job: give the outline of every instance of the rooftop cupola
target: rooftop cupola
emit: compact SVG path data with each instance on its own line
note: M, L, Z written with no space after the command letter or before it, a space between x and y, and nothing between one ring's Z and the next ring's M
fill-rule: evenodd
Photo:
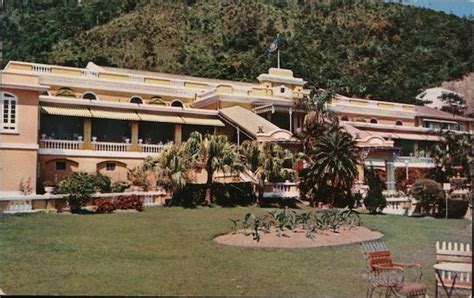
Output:
M260 74L257 78L260 84L269 86L265 83L270 83L272 87L283 84L286 85L299 86L303 86L307 83L301 78L295 78L292 70L287 69L275 68L270 68L268 74Z
M261 86L272 90L272 94L275 96L291 99L289 98L300 97L303 91L303 86L307 83L302 78L298 78L294 77L293 73L294 72L288 69L274 68L270 68L268 74L260 74L257 78Z

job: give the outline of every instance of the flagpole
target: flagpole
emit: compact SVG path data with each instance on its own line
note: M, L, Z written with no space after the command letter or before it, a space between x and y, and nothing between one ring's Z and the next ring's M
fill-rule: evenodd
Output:
M277 56L277 66L279 70L280 68L280 43L279 36L280 38L280 33L278 33L277 36L278 41Z
M280 68L280 51L278 48L277 55L277 66L279 70Z

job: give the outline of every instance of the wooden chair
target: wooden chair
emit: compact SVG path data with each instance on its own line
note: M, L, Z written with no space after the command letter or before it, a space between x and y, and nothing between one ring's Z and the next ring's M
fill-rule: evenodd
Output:
M381 242L368 242L362 244L362 250L368 262L368 278L369 282L367 296L371 297L376 289L382 289L386 296L393 294L397 296L408 296L406 297L423 296L426 294L426 286L421 282L422 274L422 269L421 265L417 264L397 263L393 261L390 250ZM415 270L415 276L413 280L409 281L406 278L406 270Z
M438 295L439 289L442 288L451 295L453 290L466 297L470 294L472 295L472 272L466 272L452 271L437 269L436 274L436 298ZM442 242L436 241L436 264L444 263L467 264L469 268L472 268L472 249L470 243L445 242L447 241ZM448 291L447 287L450 285L454 285Z

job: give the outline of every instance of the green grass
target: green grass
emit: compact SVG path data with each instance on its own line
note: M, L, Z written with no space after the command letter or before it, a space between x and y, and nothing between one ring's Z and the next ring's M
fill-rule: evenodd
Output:
M0 217L0 288L8 294L182 295L283 295L357 297L365 295L367 282L365 278L366 264L357 244L334 247L301 249L263 249L222 246L212 241L214 236L230 231L231 224L228 218L242 218L247 211L264 213L265 210L254 208L203 208L193 209L171 208L148 208L145 212L136 214L90 215L40 214ZM396 260L422 263L424 270L424 280L428 287L431 296L434 291L434 282L435 240L472 241L471 222L466 220L447 220L427 218L418 219L396 216L375 216L363 215L363 224L372 229L381 231L386 235L383 239L392 251Z

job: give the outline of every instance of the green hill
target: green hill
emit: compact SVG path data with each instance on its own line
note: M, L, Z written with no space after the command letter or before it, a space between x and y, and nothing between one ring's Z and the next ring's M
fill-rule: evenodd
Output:
M324 88L332 87L341 94L390 101L413 102L415 95L425 88L437 85L446 80L455 79L470 71L473 61L473 38L471 34L472 21L430 10L377 1L262 0L258 1L242 0L235 1L205 0L195 1L121 0L105 1L110 5L99 5L97 1L83 0L79 7L76 1L45 0L50 6L41 7L42 13L7 6L5 34L5 59L25 60L83 67L89 60L104 65L236 80L253 81L259 74L276 65L276 56L265 57L264 52L277 33L281 32L281 53L282 67L291 68L297 76L303 77L313 85ZM58 8L58 2L66 3Z

